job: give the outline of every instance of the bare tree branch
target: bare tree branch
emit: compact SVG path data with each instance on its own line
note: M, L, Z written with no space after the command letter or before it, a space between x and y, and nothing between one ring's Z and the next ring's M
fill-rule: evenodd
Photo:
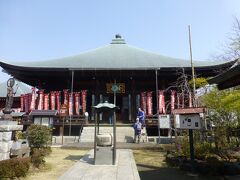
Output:
M240 58L240 22L238 18L236 17L235 16L231 35L228 37L228 41L223 45L223 54L220 55L216 58L221 59L227 61L236 59Z

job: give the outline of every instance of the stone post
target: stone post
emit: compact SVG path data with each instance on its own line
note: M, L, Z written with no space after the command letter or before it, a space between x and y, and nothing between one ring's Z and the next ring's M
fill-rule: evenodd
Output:
M10 150L12 147L13 142L12 137L12 132L14 131L18 131L23 129L23 125L17 125L17 123L16 121L6 120L1 120L0 123L0 161L3 160L9 159L10 157Z

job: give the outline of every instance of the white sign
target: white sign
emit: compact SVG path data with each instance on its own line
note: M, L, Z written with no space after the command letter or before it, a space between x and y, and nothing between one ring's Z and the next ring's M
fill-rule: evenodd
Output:
M171 128L170 127L170 115L160 115L159 118L159 127L162 129L166 128L167 129Z
M181 129L200 129L201 127L201 123L200 121L201 119L199 114L184 114L180 115L179 114L175 115L175 127Z

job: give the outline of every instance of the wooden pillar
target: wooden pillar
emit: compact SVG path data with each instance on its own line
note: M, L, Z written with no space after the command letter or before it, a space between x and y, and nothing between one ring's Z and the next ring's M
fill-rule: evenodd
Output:
M94 134L94 165L95 163L96 159L96 155L97 147L96 145L97 141L96 143L97 131L97 113L95 110L95 121Z
M129 117L129 121L133 120L132 119L132 111L131 98L131 94L129 94L128 97L128 104L129 114L128 112Z
M59 136L63 136L63 126L60 126Z
M94 120L95 111L93 107L91 110L91 120ZM95 106L95 94L92 94L92 107Z
M99 97L100 99L100 103L103 103L103 95L101 93ZM101 113L103 112L99 113L99 120L102 120L102 117L103 113Z
M138 109L134 107L136 107L136 102L135 89L136 85L135 87L135 80L133 79L131 79L131 88L130 92L131 96L131 102L130 100L131 104L131 119L129 119L133 122L134 122L137 114L136 110Z
M137 109L141 106L140 99L140 94L136 94L136 109Z

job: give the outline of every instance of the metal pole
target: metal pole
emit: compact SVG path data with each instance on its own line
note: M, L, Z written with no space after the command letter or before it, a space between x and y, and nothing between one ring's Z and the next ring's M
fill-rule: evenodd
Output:
M189 44L190 56L191 64L192 74L193 88L193 105L195 108L195 93L196 89L195 78L195 73L193 61L192 56L192 52L191 37L191 29L189 24L188 28L189 34Z
M95 110L95 121L94 136L94 165L96 161L96 157L97 145L96 139L97 135L97 121L98 113L96 109Z
M116 163L116 112L114 111L113 126L113 131L114 141L113 144L114 142L113 147L113 165L117 164ZM114 104L116 107L116 91L114 91ZM114 80L114 84L116 85L116 80Z
M64 122L65 118L64 117L60 118L62 117L59 118L62 119L63 123L62 121L62 129L63 127L62 132L62 143L63 145L64 137Z
M72 69L72 74L71 87L71 97L72 107L73 105L73 90L74 76L74 72ZM72 113L70 116L69 129L69 136L71 136L71 125L72 117Z
M195 171L195 167L194 156L194 152L193 137L193 130L191 129L189 129L189 138L190 148L190 152L191 166L192 169L191 169L193 173Z
M193 107L196 107L195 96L196 87L195 82L195 74L193 61L192 57L192 53L191 36L191 29L189 24L188 28L189 34L189 42L190 54L191 66L192 72L193 88ZM193 135L193 130L191 129L189 129L189 135L190 151L190 156L192 168L192 172L196 171L195 170L194 156L194 152Z
M158 125L158 134L159 138L158 143L160 144L161 143L160 134L160 124L159 113L159 109L158 94L158 71L156 68L155 73L156 87L156 100L157 104L156 108L157 106L157 111Z

